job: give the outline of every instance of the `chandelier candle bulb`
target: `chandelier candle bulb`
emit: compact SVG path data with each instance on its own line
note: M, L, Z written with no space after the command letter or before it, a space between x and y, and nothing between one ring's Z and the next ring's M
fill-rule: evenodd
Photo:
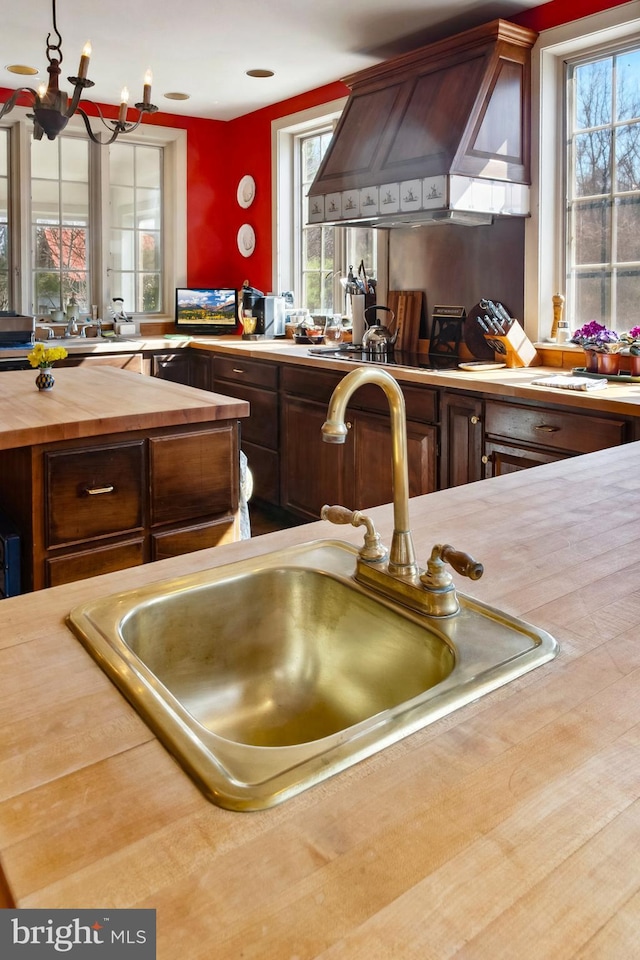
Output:
M83 48L80 60L78 75L79 79L86 79L90 57L92 52L92 48L91 41L87 41Z
M148 69L145 74L144 78L143 97L143 101L144 105L150 105L151 101L151 95L152 73L150 69Z
M129 94L128 88L124 86L121 92L121 99L119 115L118 119L120 123L126 123L126 118L128 106Z

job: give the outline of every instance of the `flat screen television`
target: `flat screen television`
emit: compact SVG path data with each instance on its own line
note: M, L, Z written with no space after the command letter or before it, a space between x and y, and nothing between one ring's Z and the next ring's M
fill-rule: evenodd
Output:
M176 288L175 324L178 332L203 336L210 335L233 334L238 327L238 294L235 288Z

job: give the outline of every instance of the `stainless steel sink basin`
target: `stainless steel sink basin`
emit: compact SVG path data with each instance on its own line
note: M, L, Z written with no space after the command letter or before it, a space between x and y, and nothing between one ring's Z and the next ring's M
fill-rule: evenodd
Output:
M550 635L459 594L462 611L454 618L434 620L377 597L352 579L357 550L342 542L324 540L88 602L69 613L69 626L211 800L236 811L273 806L554 657L558 645Z

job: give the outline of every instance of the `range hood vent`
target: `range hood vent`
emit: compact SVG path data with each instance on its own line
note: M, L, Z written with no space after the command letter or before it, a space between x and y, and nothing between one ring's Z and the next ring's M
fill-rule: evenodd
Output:
M352 91L308 196L308 222L381 226L410 226L430 222L487 224L496 216L525 216L529 214L530 152L530 51L538 34L502 19L492 22L357 73L343 80Z

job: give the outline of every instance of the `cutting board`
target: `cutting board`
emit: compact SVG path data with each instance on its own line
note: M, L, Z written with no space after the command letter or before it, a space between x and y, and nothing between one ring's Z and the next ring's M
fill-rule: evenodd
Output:
M399 330L398 339L396 343L396 349L404 352L417 353L419 336L420 323L423 311L424 291L389 291L387 301L389 308L394 312L396 325Z

